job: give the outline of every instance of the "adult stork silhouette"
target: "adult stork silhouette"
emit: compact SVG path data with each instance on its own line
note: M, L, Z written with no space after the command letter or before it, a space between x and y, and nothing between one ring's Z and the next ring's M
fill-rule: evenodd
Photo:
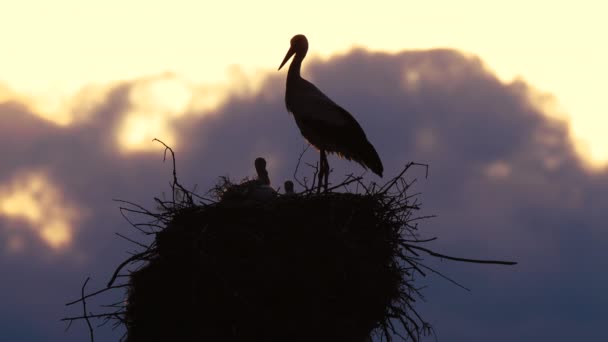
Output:
M295 54L288 70L285 99L287 110L292 113L302 134L308 142L320 150L320 158L317 193L320 191L322 185L326 191L328 186L329 166L326 153L335 153L349 160L354 160L366 169L368 168L381 177L383 172L383 165L375 149L368 140L362 128L350 113L338 105L322 92L312 83L301 77L300 72L302 62L308 50L308 41L304 35L298 34L293 37L290 42L290 47L278 70Z

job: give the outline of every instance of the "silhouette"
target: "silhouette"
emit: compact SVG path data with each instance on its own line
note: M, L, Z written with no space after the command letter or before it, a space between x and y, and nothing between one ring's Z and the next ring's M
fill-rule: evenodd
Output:
M375 331L389 336L394 323L405 322L402 327L413 340L428 327L416 311L418 288L414 275L427 273L420 252L444 259L451 259L422 247L432 239L418 239L418 216L411 211L418 210L418 203L402 173L382 187L360 187L364 193L333 193L329 196L310 196L308 191L289 197L280 196L262 203L249 200L236 201L218 197L209 201L188 192L177 182L174 159L174 186L185 194L159 202L158 212L144 213L149 216L134 228L141 229L148 222L155 222L150 231L141 231L156 237L150 246L137 244L144 250L130 257L117 268L107 288L111 290L128 288L128 299L119 304L118 313L110 312L105 317L118 320L127 327L129 342L180 341L362 341ZM260 160L255 163L258 175L253 184L269 186L270 180L265 163ZM87 318L83 285L82 305ZM143 208L133 205L137 213Z
M145 265L130 274L128 296L123 309L128 342L201 341L340 341L367 342L374 330L384 331L387 321L406 314L422 328L425 324L410 307L414 288L399 261L402 255L395 247L399 240L406 215L394 206L380 206L386 199L384 195L343 193L332 192L330 196L313 196L302 194L279 196L267 201L255 201L248 197L223 198L216 202L197 204L187 202L171 203L162 217L168 217L162 230L157 233L153 248L143 256ZM391 202L400 207L404 207L405 195ZM412 330L413 337L419 332Z
M245 200L243 199L258 201L263 201L272 199L277 195L275 190L269 185L271 184L269 175L266 169L266 162L264 158L259 157L255 159L254 165L257 175L256 179L244 181L240 184L230 184L228 183L222 195L222 199L227 200Z
M266 169L266 162L264 158L259 157L255 159L254 164L257 174L257 181L258 185L265 185L270 186L270 179L268 173Z
M289 68L287 79L285 100L288 111L292 113L301 132L308 142L320 150L319 178L318 193L322 185L326 191L328 184L329 168L326 153L335 153L349 160L354 160L365 168L369 168L376 174L382 177L383 165L375 149L368 140L362 128L350 113L335 103L313 84L300 76L300 70L302 62L306 55L308 48L308 41L304 35L298 34L291 39L291 45L278 70L295 54L294 58Z
M284 184L285 195L293 195L295 194L294 190L294 186L293 182L288 180L289 181L285 181Z
M268 173L266 169L266 162L264 158L259 157L255 159L254 165L257 173L257 178L254 182L253 188L250 192L251 198L254 200L269 200L273 198L277 195L276 191L270 186L271 182Z

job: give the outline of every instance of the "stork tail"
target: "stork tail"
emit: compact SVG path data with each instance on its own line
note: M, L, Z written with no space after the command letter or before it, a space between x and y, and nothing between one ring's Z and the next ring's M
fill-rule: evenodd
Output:
M383 166L379 156L374 147L368 142L365 147L362 160L362 163L376 174L381 177L383 173Z

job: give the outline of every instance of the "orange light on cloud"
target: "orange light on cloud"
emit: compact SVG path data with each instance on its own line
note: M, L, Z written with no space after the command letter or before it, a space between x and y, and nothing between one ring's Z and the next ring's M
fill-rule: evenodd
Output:
M16 97L13 91L6 86L0 83L0 103L5 102L9 100L13 99Z
M60 250L70 246L72 242L75 228L75 222L78 217L76 207L66 201L61 192L50 180L43 171L25 173L16 177L8 184L0 187L0 215L13 219L24 220L28 227L34 231L46 245L55 250ZM9 250L22 249L23 241L20 237L14 236L9 242Z
M166 113L149 111L145 112L139 111L130 111L124 119L118 133L118 142L121 148L126 152L133 152L152 151L157 146L151 143L153 139L157 138L172 146L176 146L176 141L174 133L169 127L170 117L167 116Z
M512 169L510 165L507 162L500 160L488 164L483 168L483 172L488 178L496 180L502 180L509 177L511 175Z
M118 143L123 150L129 152L155 150L157 146L151 143L152 139L157 138L172 146L176 145L175 133L171 128L171 120L183 115L188 109L192 98L192 88L185 81L170 75L142 80L137 82L130 91L129 95L130 109L125 115L123 122L117 133Z
M119 146L126 152L157 151L157 146L151 143L152 139L157 138L175 148L180 142L172 128L171 121L184 115L205 115L210 114L222 105L231 96L245 96L254 94L262 88L261 75L248 74L234 65L230 70L230 78L227 82L213 85L200 85L194 84L179 76L169 73L158 76L135 80L129 94L129 101L130 107L116 133Z

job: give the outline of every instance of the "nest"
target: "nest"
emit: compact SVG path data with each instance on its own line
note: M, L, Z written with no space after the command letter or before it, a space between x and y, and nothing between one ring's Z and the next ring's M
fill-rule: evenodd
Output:
M126 310L127 341L309 341L323 339L338 341L361 341L394 313L393 303L409 302L404 291L409 287L404 278L409 275L399 261L400 227L379 198L371 195L333 193L324 195L282 197L263 203L223 201L214 205L188 207L175 212L171 221L157 236L155 252L149 256L148 264L132 274Z
M402 244L405 236L413 236L412 213L417 207L405 194L404 188L396 197L386 189L367 190L362 193L325 192L320 194L311 191L300 194L282 195L258 201L254 196L233 196L235 186L225 179L217 188L217 202L194 204L193 198L181 201L180 205L165 205L160 217L167 225L156 233L156 239L145 255L146 265L131 273L124 322L127 328L127 341L309 341L313 340L366 341L374 330L388 328L392 319L411 314L412 295L416 291L412 284L412 266L407 263ZM427 324L416 317L419 322L403 322L415 337Z
M420 252L454 260L490 263L505 263L456 258L438 254L420 245L434 239L422 240L418 237L417 224L423 217L415 215L419 207L415 194L410 194L411 183L405 180L404 174L415 163L409 163L400 174L381 187L374 185L365 186L359 178L349 177L340 185L320 194L310 189L301 193L259 197L255 195L255 182L236 185L225 179L216 187L212 198L203 198L179 185L174 169L173 195L169 201L156 199L159 205L157 213L128 202L121 210L146 216L150 220L131 224L145 234L156 237L149 246L132 241L145 249L121 263L105 289L86 295L83 286L81 299L68 304L82 302L85 315L64 320L86 319L93 337L89 318L101 318L126 327L127 342L153 341L369 341L374 334L389 341L393 338L418 341L421 335L431 333L431 327L416 311L414 303L421 295L414 283L414 275L424 275L429 268L421 263ZM126 301L115 304L116 311L95 315L87 313L85 300L102 292L117 289L127 289ZM135 270L121 274L127 265L136 266ZM114 284L119 279L129 279L121 284Z

